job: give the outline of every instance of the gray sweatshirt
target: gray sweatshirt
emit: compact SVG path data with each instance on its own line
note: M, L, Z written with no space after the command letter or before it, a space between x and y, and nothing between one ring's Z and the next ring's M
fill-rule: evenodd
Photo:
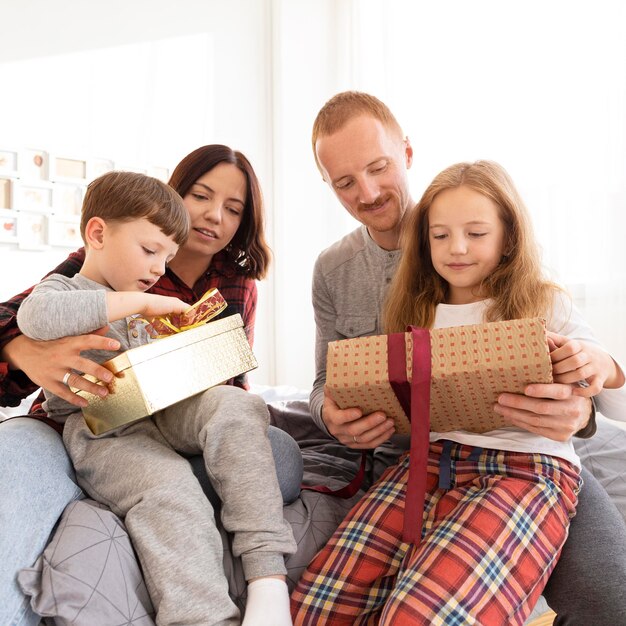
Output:
M129 349L147 343L149 338L142 324L136 323L131 318L121 319L109 324L106 306L106 292L110 289L79 274L71 278L57 274L53 274L42 281L23 302L18 310L17 321L19 328L25 336L38 340L52 340L67 336L87 334L105 326L109 325L107 336L118 340L122 346L119 352L86 350L80 355L99 363L106 361ZM59 423L63 423L69 414L77 412L78 408L44 389L46 400L43 407L50 417Z

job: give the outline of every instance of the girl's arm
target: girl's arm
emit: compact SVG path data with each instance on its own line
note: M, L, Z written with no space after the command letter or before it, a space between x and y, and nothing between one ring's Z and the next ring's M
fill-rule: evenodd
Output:
M588 341L573 339L554 333L547 333L551 349L551 357L555 382L570 384L574 384L584 381L584 385L574 390L574 394L588 397L596 396L603 389L617 389L623 386L625 382L624 373L612 357L599 346Z

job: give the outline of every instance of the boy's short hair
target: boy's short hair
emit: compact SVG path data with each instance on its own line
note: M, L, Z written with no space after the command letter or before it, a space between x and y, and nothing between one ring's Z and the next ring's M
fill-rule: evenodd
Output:
M184 244L189 234L190 222L189 214L180 196L173 188L159 180L139 173L122 171L111 171L94 180L88 185L82 207L80 230L83 241L87 222L95 216L108 221L124 222L144 218L161 229L164 234L173 238L179 246Z
M331 135L339 130L352 119L362 115L366 115L378 120L387 128L398 135L399 140L403 137L402 129L388 106L376 97L366 93L357 91L345 91L337 94L327 101L320 110L314 122L312 133L312 147L317 166L322 171L316 152L316 143L321 136Z

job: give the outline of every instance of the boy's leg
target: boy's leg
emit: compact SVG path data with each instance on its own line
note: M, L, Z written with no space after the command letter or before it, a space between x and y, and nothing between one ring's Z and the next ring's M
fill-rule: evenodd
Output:
M303 475L303 464L302 455L297 442L286 432L270 424L268 431L268 435L280 490L284 504L290 504L299 496ZM192 456L188 459L197 478L214 509L219 510L221 506L221 502L207 475L204 459L201 454Z
M0 624L27 626L38 624L41 619L30 610L29 600L19 589L16 582L17 572L24 567L30 567L44 549L54 527L65 507L74 500L84 497L82 491L75 482L74 472L61 438L51 427L36 419L23 417L10 419L0 423Z
M584 467L582 473L583 482L577 507L577 512L571 523L569 536L565 544L559 561L544 590L544 595L550 606L557 614L554 624L560 626L585 626L589 624L608 625L626 624L626 536L626 523L604 489Z
M173 450L163 438L151 419L128 426L107 437L95 437L86 426L80 414L68 418L64 432L64 439L74 462L79 482L92 497L107 505L117 514L125 518L125 524L140 560L148 589L157 612L157 623L212 624L239 624L239 611L230 599L223 567L223 552L221 538L215 526L214 513L187 461Z
M283 504L267 434L269 415L266 404L260 397L231 386L221 385L162 411L154 419L161 431L174 448L186 454L194 454L202 450L208 475L222 502L221 515L225 529L233 534L233 554L241 557L246 580L273 575L285 575L284 554L295 552L296 547L290 526L283 518Z

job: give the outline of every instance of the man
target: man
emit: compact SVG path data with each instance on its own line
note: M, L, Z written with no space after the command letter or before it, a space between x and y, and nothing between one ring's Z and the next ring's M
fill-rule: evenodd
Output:
M413 150L389 108L374 96L358 92L343 92L333 97L320 110L313 127L312 143L317 166L341 203L362 225L321 253L315 265L313 281L313 301L316 323L316 377L310 399L311 414L317 425L350 448L376 451L375 479L383 466L392 463L407 442L394 435L393 421L378 411L365 416L358 408L340 409L325 392L327 346L329 341L382 333L381 310L386 290L399 260L399 236L406 216L414 204L409 189L407 173L412 164ZM555 624L626 624L626 600L622 598L621 589L626 581L626 525L602 488L588 471L583 470L585 486L579 497L578 513L571 526L570 535L558 564L544 592L550 605L559 615ZM528 385L525 395L502 393L494 409L512 425L557 440L567 439L575 433L588 436L595 431L594 411L589 399L572 395L572 387L561 384Z

